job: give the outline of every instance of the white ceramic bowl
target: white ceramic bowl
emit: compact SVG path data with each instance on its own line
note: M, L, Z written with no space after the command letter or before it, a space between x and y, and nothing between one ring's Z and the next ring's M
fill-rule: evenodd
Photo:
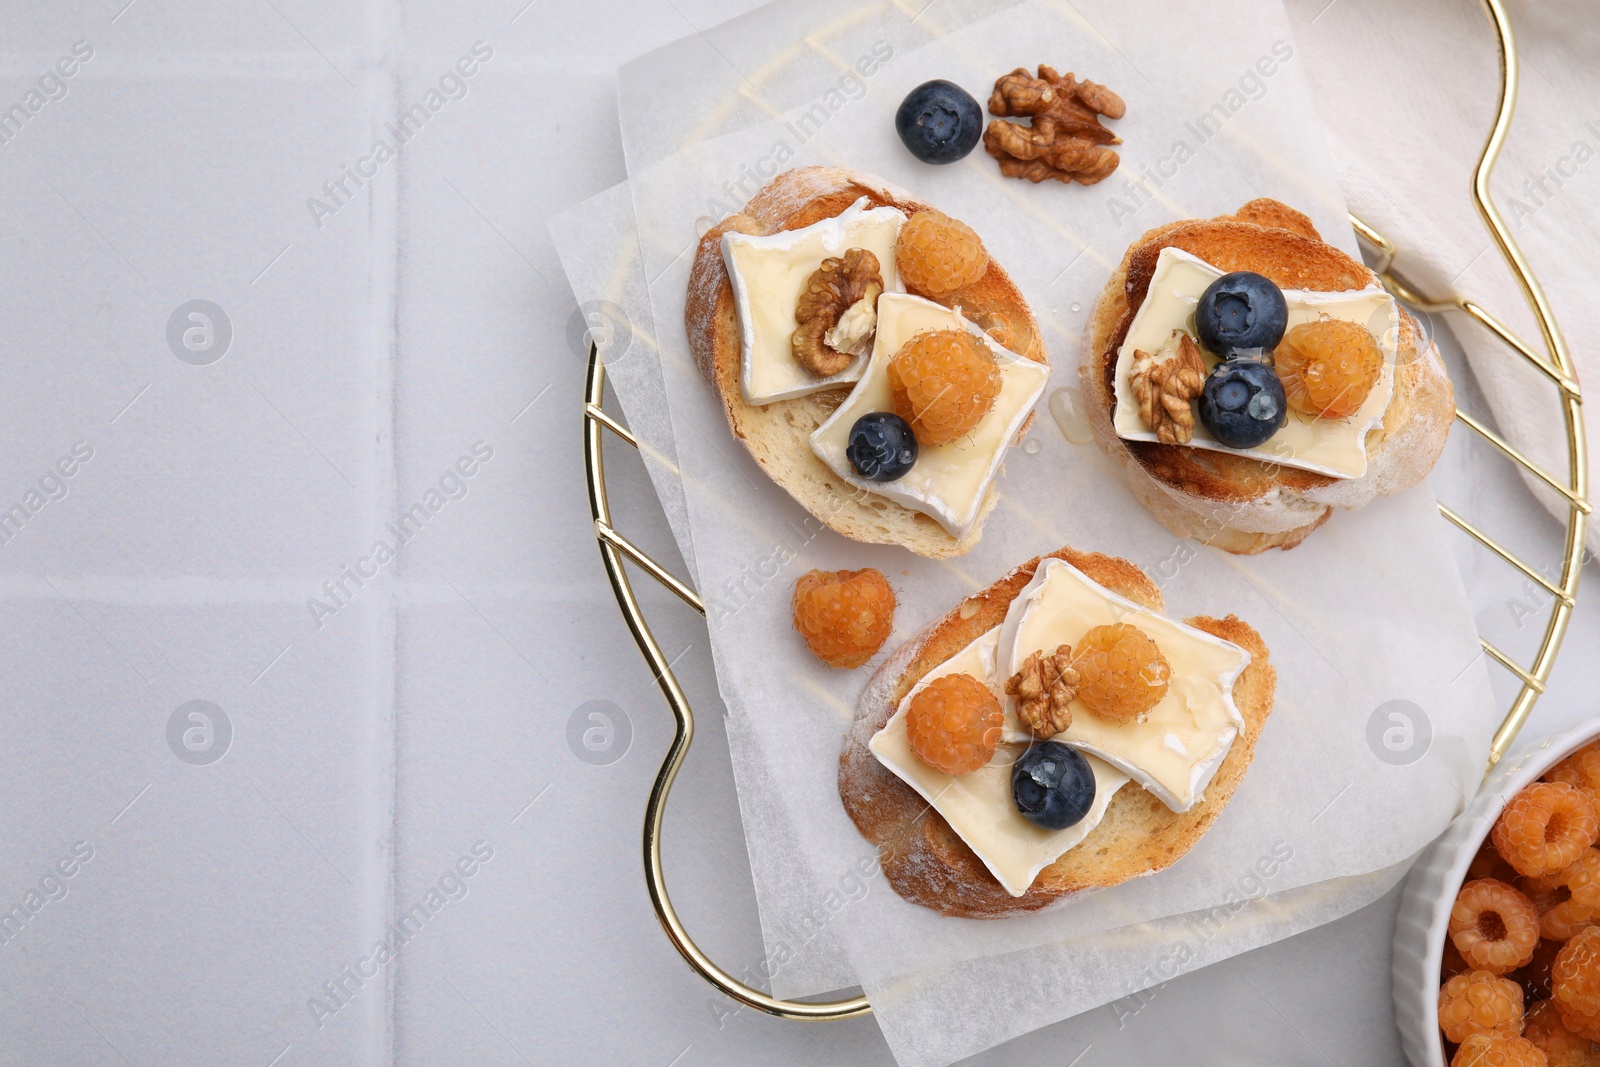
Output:
M1553 737L1497 767L1460 816L1421 855L1409 875L1398 914L1392 950L1392 985L1397 1021L1407 1059L1415 1067L1446 1067L1437 1015L1442 956L1450 911L1467 869L1507 801L1523 787L1539 778L1547 769L1600 734L1600 718Z

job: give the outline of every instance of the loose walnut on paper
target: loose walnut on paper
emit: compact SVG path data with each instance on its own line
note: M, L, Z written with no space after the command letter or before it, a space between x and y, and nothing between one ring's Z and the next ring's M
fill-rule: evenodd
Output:
M1121 144L1121 139L1100 123L1100 116L1118 120L1127 110L1121 97L1107 87L1087 80L1079 82L1071 72L1061 76L1051 67L1040 64L1036 77L1021 67L997 80L988 108L998 119L990 123L984 134L985 150L998 161L1002 175L1038 182L1048 179L1092 185L1109 176L1119 166L1120 156L1106 145ZM1030 117L1031 126L1000 120L1008 117Z

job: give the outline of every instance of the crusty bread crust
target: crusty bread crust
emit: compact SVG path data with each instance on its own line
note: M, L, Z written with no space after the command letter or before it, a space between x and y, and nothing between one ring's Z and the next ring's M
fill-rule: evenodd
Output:
M1368 435L1368 472L1359 479L1340 479L1225 452L1120 439L1112 426L1116 354L1146 293L1161 248L1177 246L1225 271L1250 270L1263 274L1282 287L1326 291L1357 289L1377 282L1376 274L1321 239L1305 215L1265 198L1247 203L1236 215L1174 223L1151 230L1132 244L1105 287L1092 315L1080 373L1089 421L1101 446L1137 496L1170 531L1235 553L1254 554L1273 547L1292 548L1331 516L1333 508L1357 509L1376 497L1408 489L1426 478L1442 451L1454 415L1453 394L1440 354L1414 317L1402 307L1394 392L1381 427Z
M892 887L907 900L953 916L992 918L1040 909L1075 891L1113 885L1167 868L1187 852L1221 813L1250 763L1262 727L1274 704L1275 674L1264 642L1254 629L1230 614L1227 618L1192 617L1186 623L1245 648L1253 658L1234 685L1234 699L1246 723L1199 802L1185 813L1175 813L1133 781L1117 792L1099 825L1078 845L1042 870L1023 897L1012 897L937 812L872 754L867 743L887 722L903 698L922 677L986 631L1001 624L1012 600L1030 581L1043 558L1061 558L1102 585L1150 609L1163 611L1161 591L1136 565L1119 558L1064 549L1030 560L987 588L971 596L899 650L876 671L860 701L840 759L839 788L843 804L859 831L879 848L882 867Z
M742 344L733 289L719 248L723 234L731 230L758 236L803 227L839 214L861 197L868 197L870 207L892 206L909 215L928 206L876 179L839 168L811 167L785 171L760 190L740 212L723 220L701 237L691 271L685 314L686 333L697 365L718 396L733 433L773 480L816 517L842 535L862 542L898 544L929 558L948 558L966 553L980 540L983 523L998 499L992 485L971 531L962 539L953 538L935 519L843 481L813 453L808 438L850 393L848 385L758 407L745 403L741 386ZM947 306L961 306L964 314L1010 350L1046 365L1049 361L1035 320L1021 292L993 259L980 281L939 298L911 290ZM1017 436L1027 433L1032 415Z

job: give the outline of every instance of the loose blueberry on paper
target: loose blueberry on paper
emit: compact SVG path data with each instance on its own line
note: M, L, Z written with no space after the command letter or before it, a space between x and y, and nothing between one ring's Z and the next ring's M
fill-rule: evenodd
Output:
M896 129L903 143L916 158L929 164L947 164L960 160L970 153L982 135L983 125L982 111L977 101L958 85L943 79L926 82L911 91L898 108L895 118Z
M1205 383L1198 405L1198 412L1202 423L1213 438L1225 446L1242 449L1256 447L1266 442L1287 420L1287 408L1284 390L1275 369L1262 362L1248 358L1236 358L1220 362L1213 367Z
M1287 305L1281 290L1268 279L1258 273L1242 271L1227 274L1217 279L1208 286L1199 299L1195 314L1196 333L1201 344L1216 355L1226 358L1238 350L1270 351L1280 342L1287 326Z
M1060 830L1075 825L1089 813L1095 797L1096 781L1086 758L1076 749L1055 741L1044 741L1031 746L1013 765L1012 788L1015 806L1025 819L1046 830Z
M846 456L857 474L871 481L884 482L896 480L908 472L918 457L918 443L910 426L904 418L892 412L875 412L860 417L852 426L846 450Z

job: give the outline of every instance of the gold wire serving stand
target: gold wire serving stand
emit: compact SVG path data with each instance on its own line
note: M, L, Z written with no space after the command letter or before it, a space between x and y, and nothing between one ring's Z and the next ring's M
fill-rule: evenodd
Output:
M1543 290L1490 196L1490 179L1515 111L1520 66L1514 36L1502 0L1481 0L1498 42L1501 83L1495 119L1472 175L1471 198L1483 224L1513 275L1538 325L1546 355L1541 355L1478 302L1463 296L1429 300L1392 269L1398 247L1353 213L1349 218L1357 234L1377 251L1376 272L1396 298L1424 312L1460 312L1479 324L1547 378L1558 392L1567 441L1567 471L1563 478L1539 466L1482 421L1457 407L1456 419L1566 501L1567 512L1560 574L1554 581L1444 503L1438 505L1442 516L1551 596L1552 607L1536 654L1527 667L1484 637L1481 649L1522 684L1491 742L1487 772L1505 755L1545 689L1573 611L1582 566L1588 513L1586 440L1581 415L1581 393L1570 353ZM781 1000L743 983L711 960L694 942L680 920L667 890L661 854L662 827L668 796L693 739L695 714L646 618L623 562L628 559L704 617L705 605L696 592L613 527L603 459L603 430L638 448L638 438L604 409L605 368L595 345L590 345L584 404L584 454L593 525L603 562L619 607L674 716L676 731L648 796L643 829L643 856L650 900L669 940L694 970L730 999L787 1020L829 1020L859 1016L872 1010L864 995L824 1002Z

